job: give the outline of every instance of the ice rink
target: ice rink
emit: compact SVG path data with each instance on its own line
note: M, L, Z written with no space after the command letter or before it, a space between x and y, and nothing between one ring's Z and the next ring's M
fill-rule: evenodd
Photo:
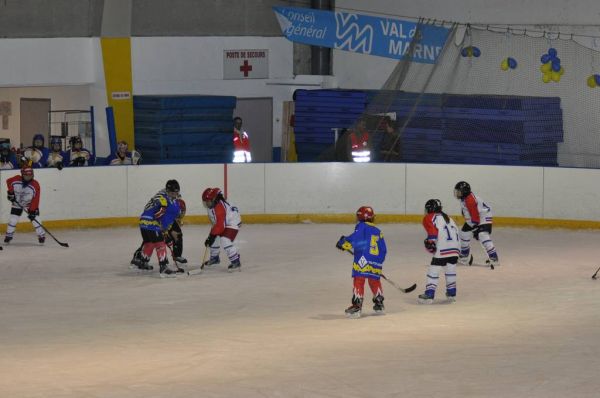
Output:
M243 272L227 273L225 255L220 266L195 276L163 279L129 270L128 262L141 240L137 228L52 231L71 248L62 248L49 238L44 246L39 246L33 233L20 233L0 254L0 397L170 397L586 397L600 397L600 282L590 278L600 263L600 231L584 231L495 228L493 235L502 264L494 271L482 266L458 267L458 299L454 305L438 301L431 306L417 304L417 295L422 293L429 255L423 248L424 231L418 224L380 224L389 247L383 273L404 287L417 281L418 289L406 295L384 283L386 315L372 316L370 290L366 297L362 319L345 319L344 312L352 297L351 256L334 249L338 236L353 232L353 224L244 225L239 236ZM184 226L184 254L190 261L190 268L199 266L208 226ZM483 249L475 247L476 262L483 263Z

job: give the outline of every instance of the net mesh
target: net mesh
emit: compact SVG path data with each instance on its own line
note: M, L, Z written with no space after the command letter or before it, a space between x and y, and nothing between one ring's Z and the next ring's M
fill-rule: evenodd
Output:
M446 43L434 64L416 63L406 57L399 61L381 89L366 92L364 110L349 121L351 111L335 127L348 129L339 132L337 142L321 152L317 160L353 160L351 133L361 131L360 121L365 121L372 161L556 166L600 168L600 111L600 85L600 75L595 79L594 74L600 73L600 54L571 40L538 38L512 32L497 32L454 25L450 27ZM422 35L416 34L410 44L409 53L419 48ZM419 20L417 33L427 24ZM299 152L299 160L310 160Z

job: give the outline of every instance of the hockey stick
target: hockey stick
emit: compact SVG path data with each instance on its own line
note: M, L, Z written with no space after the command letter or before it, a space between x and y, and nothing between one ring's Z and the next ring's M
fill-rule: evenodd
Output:
M204 268L204 263L206 262L206 258L208 251L208 247L205 247L205 249L201 265L201 267L197 269L194 269L187 271L187 275L190 276L197 275L202 273Z
M34 219L30 221L34 222L35 221L41 228L61 246L64 247L69 247L69 244L65 242L61 242L43 225L36 219L34 217ZM16 201L12 201L12 203L16 204L19 208L29 215L29 212L24 208L17 202Z
M403 292L404 293L409 293L415 290L417 286L416 282L411 286L407 288L403 288L399 286L394 282L388 278L382 273L380 276L390 284L397 289ZM351 250L345 250L348 252L353 255L355 253Z
M597 279L597 275L600 270L600 266L593 275L592 278L592 279L596 280Z

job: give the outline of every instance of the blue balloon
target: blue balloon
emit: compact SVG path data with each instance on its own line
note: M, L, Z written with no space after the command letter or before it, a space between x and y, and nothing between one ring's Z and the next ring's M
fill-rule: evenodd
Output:
M552 70L556 72L560 71L561 68L560 61L561 60L555 59L553 60L552 61Z
M594 74L594 78L597 85L600 85L600 74Z
M541 56L541 63L544 64L545 64L550 61L551 57L547 54L545 54Z
M473 47L473 56L475 57L479 57L481 54L481 52L479 48L477 47Z
M556 57L557 55L557 50L554 48L549 48L548 51L548 55L550 55L550 57Z
M507 59L509 68L514 69L517 67L517 61L513 58L510 57Z

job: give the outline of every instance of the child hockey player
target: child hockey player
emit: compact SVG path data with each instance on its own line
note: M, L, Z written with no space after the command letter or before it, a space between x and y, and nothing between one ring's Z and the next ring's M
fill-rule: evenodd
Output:
M236 206L231 206L225 199L219 188L206 188L202 195L203 204L207 209L209 219L212 225L212 227L208 237L205 241L205 246L210 248L210 259L202 265L214 265L220 263L219 253L221 245L225 251L230 261L228 268L229 272L236 270L241 270L241 265L239 252L234 242L241 225L241 217Z
M143 243L140 263L136 264L140 269L147 270L153 269L148 263L155 249L159 262L161 276L170 276L183 270L179 268L175 270L168 268L168 262L164 237L164 233L170 229L171 225L180 215L180 208L177 200L180 189L179 183L175 180L167 181L165 189L160 191L152 197L145 207L139 222Z
M424 304L429 304L433 302L439 278L440 268L445 266L446 295L449 300L454 301L456 294L456 265L458 260L459 250L459 245L458 228L452 219L442 211L442 205L440 200L436 199L429 199L425 205L425 215L423 219L423 225L428 235L424 241L425 248L428 252L434 254L427 272L427 280L425 292L419 296L419 303Z
M27 148L26 148L23 154L24 157L31 160L33 168L43 168L47 167L48 158L49 152L48 148L44 147L44 136L41 134L37 134L33 137L32 146Z
M67 155L62 149L62 138L58 136L52 136L50 142L50 152L48 158L47 167L51 168L55 168L61 171L64 166L64 160Z
M7 185L7 198L12 204L4 242L9 243L13 238L17 223L24 210L28 217L34 227L37 234L39 243L42 244L45 242L45 233L39 221L36 217L39 216L39 206L41 190L38 182L34 178L33 168L30 166L31 162L21 169L21 174L10 178L6 181Z
M488 256L487 264L494 268L498 263L498 255L491 238L492 228L492 210L481 198L473 193L469 184L464 181L459 181L454 188L454 194L456 198L460 200L462 214L465 219L465 222L460 232L460 254L459 263L472 265L473 257L470 251L470 242L472 237L479 241L486 251Z
M383 234L374 224L375 218L374 210L368 206L362 206L357 210L356 215L357 224L353 233L348 236L341 236L336 245L338 249L345 251L353 251L354 257L352 274L353 282L353 288L352 305L345 310L348 317L356 318L360 317L363 303L365 278L368 279L369 286L373 294L373 310L377 313L381 313L385 310L383 304L384 298L380 278L387 250Z

